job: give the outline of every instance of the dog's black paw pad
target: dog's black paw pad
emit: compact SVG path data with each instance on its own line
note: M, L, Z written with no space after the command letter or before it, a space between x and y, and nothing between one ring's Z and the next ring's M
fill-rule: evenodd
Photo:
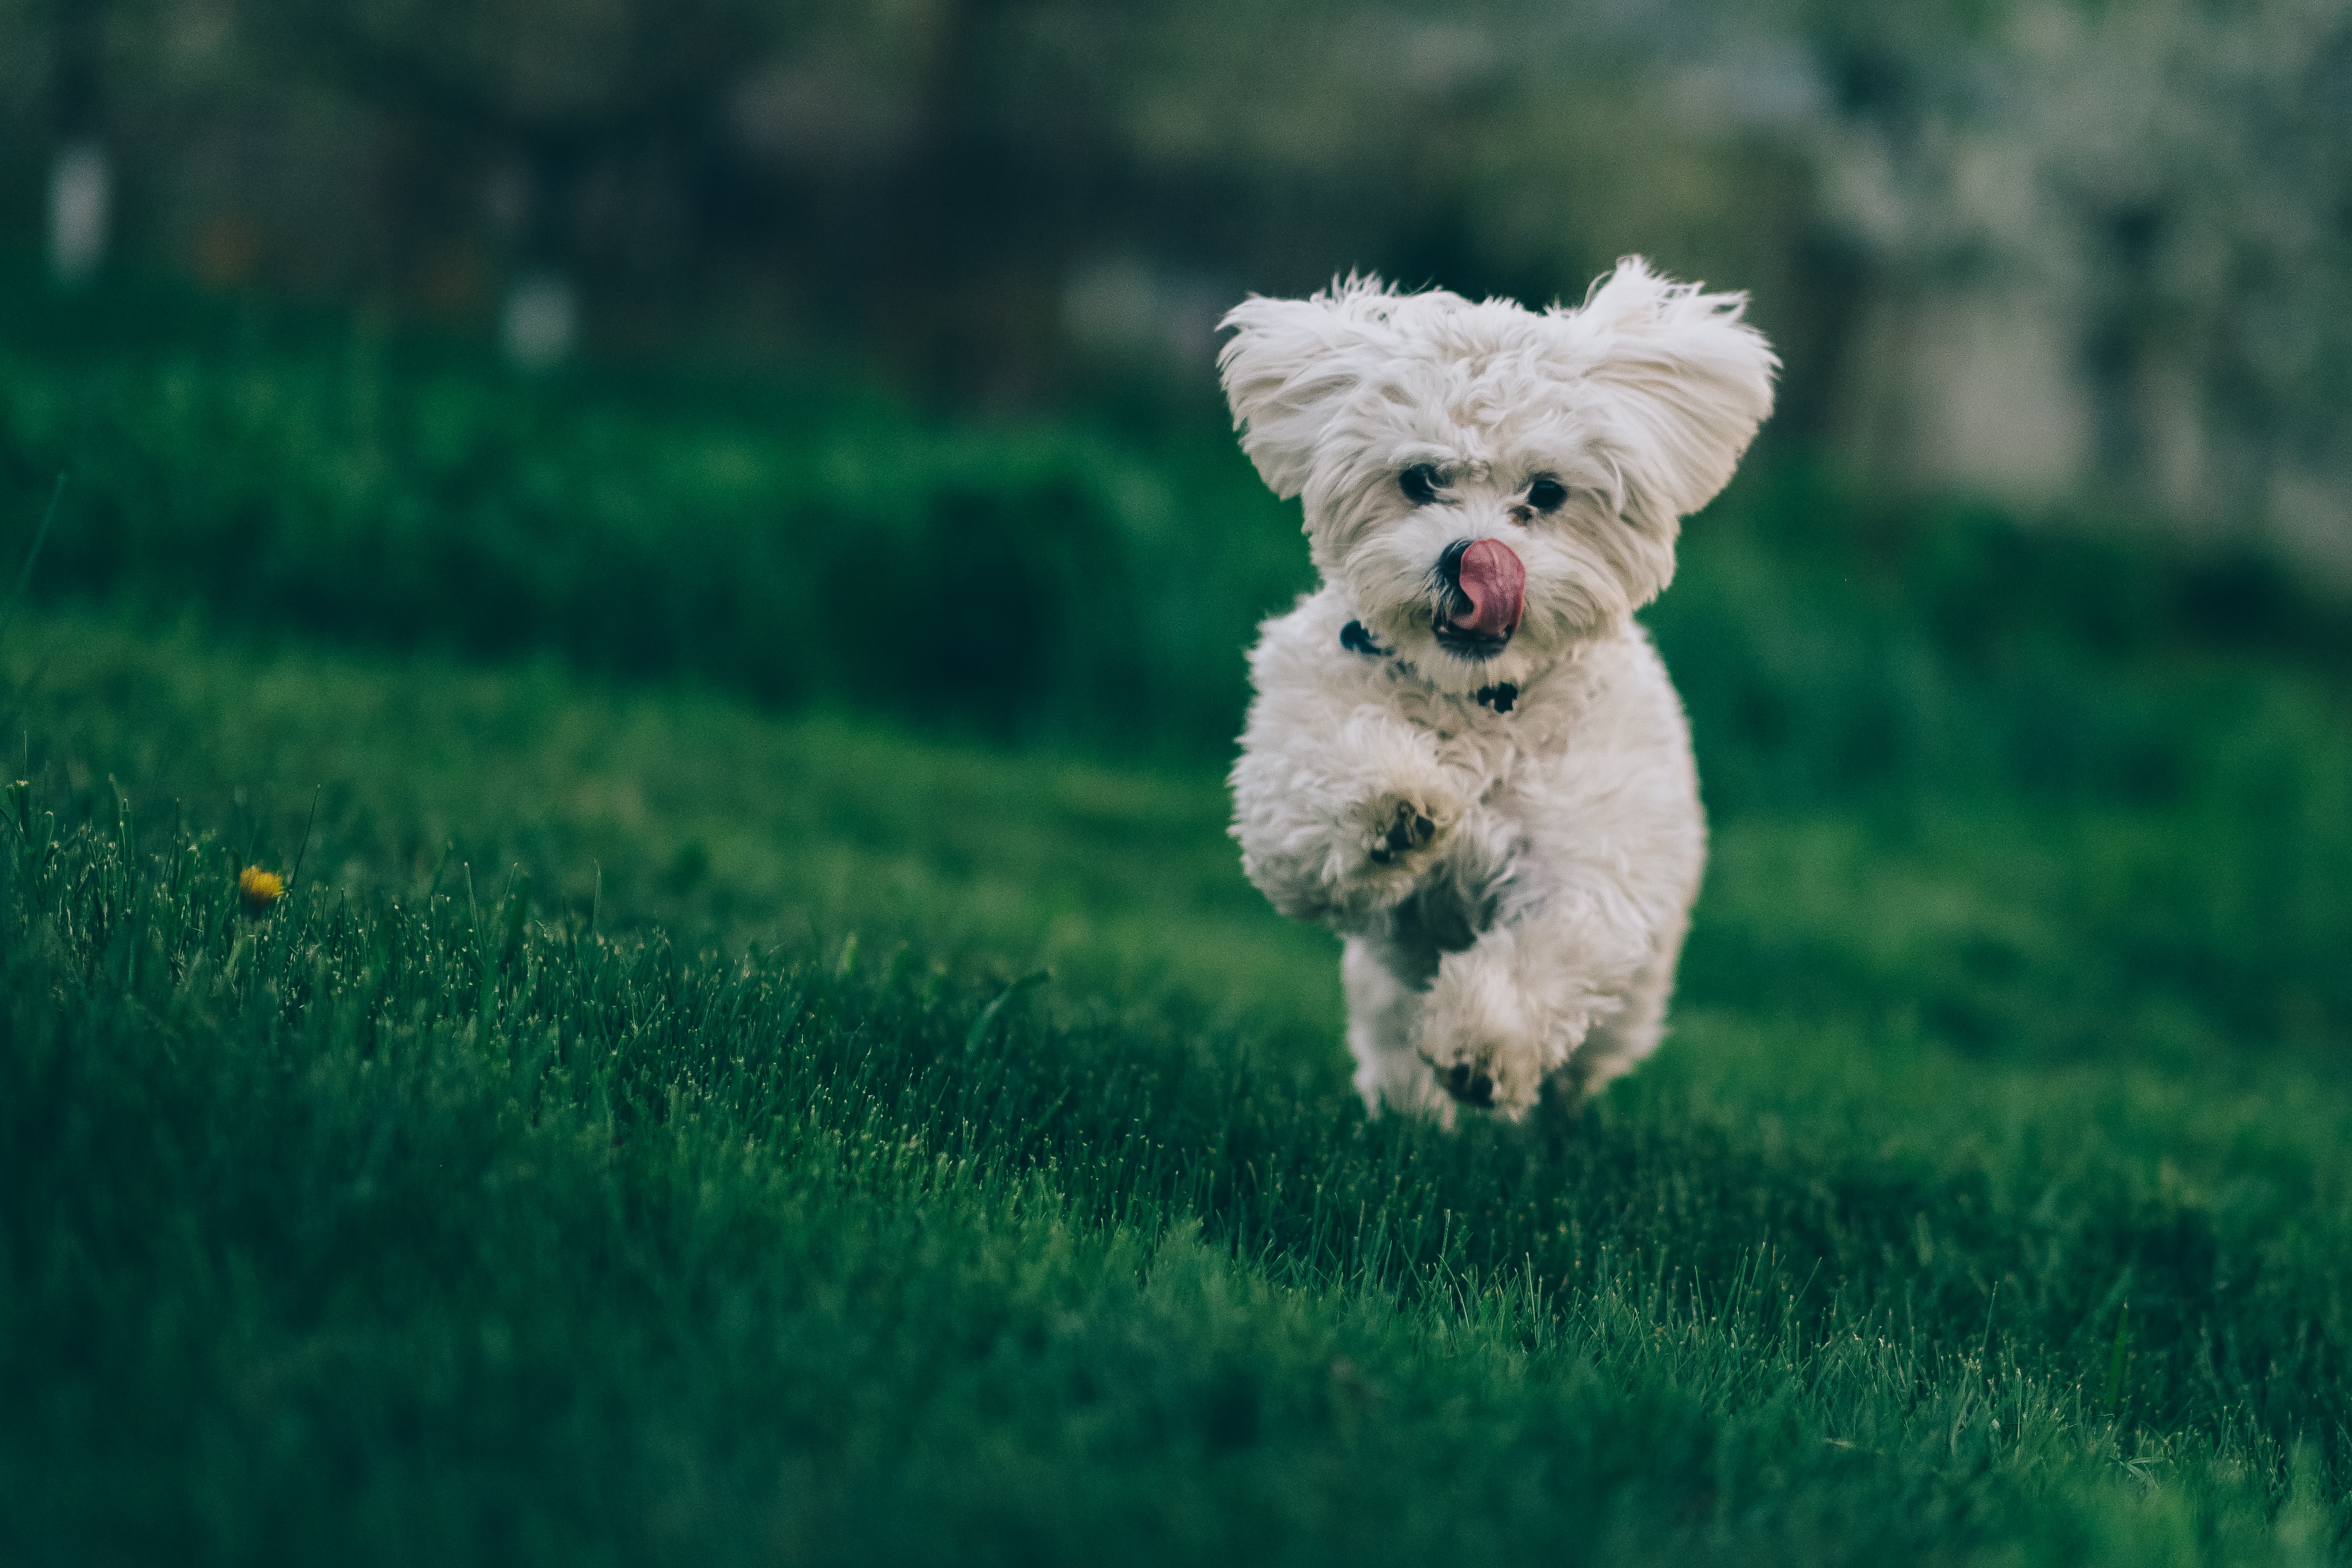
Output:
M1434 837L1435 826L1430 818L1410 804L1400 803L1392 820L1370 850L1370 856L1375 863L1388 864L1398 856L1425 845Z
M1448 1071L1442 1081L1448 1092L1460 1102L1475 1106L1491 1106L1494 1088L1493 1081L1486 1073L1475 1071L1466 1063L1457 1063Z

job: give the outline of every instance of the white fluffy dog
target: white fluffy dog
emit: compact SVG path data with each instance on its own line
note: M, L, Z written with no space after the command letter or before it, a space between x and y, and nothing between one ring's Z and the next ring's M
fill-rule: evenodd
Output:
M1667 674L1633 614L1670 582L1680 519L1719 492L1770 406L1777 358L1742 318L1744 298L1668 282L1633 257L1595 285L1582 307L1533 312L1503 299L1476 303L1441 290L1403 296L1355 277L1306 301L1253 298L1229 313L1219 370L1244 448L1277 496L1300 497L1321 588L1265 625L1250 664L1256 690L1232 779L1245 872L1281 912L1340 932L1357 1083L1370 1106L1420 1110L1452 1123L1456 1101L1517 1119L1537 1104L1548 1079L1585 1093L1629 1069L1655 1047L1706 851L1687 725Z

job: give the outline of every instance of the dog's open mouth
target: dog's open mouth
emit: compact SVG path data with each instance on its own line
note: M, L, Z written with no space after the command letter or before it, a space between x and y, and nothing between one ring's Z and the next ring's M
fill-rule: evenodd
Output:
M1510 642L1510 633L1495 636L1463 630L1442 616L1435 622L1434 634L1439 646L1447 653L1473 661L1484 661L1498 654Z
M1443 650L1475 662L1491 658L1506 646L1519 624L1524 606L1526 571L1517 555L1499 539L1458 540L1440 558L1434 576L1438 601L1433 620L1434 635Z

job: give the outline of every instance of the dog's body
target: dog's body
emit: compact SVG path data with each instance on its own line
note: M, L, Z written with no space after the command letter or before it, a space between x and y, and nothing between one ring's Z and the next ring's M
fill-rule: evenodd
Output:
M1769 405L1774 359L1732 296L1703 296L1626 262L1577 309L1540 313L1438 293L1400 297L1353 280L1309 301L1249 300L1227 319L1238 331L1219 361L1244 446L1278 495L1300 495L1323 588L1265 627L1251 665L1257 691L1233 778L1245 870L1281 911L1341 932L1357 1082L1370 1104L1453 1115L1455 1100L1521 1116L1552 1079L1589 1092L1654 1049L1704 857L1705 832L1685 716L1663 666L1632 615L1671 579L1677 522L1720 489Z

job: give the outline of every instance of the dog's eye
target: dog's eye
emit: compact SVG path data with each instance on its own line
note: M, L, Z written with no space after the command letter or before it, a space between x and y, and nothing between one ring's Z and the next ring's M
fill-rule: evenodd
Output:
M1435 501L1442 479L1436 468L1429 465L1416 465L1402 470L1398 478L1399 487L1404 496L1416 505L1427 505Z
M1554 510L1565 502L1568 497L1567 487L1556 479L1548 476L1536 479L1529 486L1528 492L1528 503L1538 511L1548 513Z

